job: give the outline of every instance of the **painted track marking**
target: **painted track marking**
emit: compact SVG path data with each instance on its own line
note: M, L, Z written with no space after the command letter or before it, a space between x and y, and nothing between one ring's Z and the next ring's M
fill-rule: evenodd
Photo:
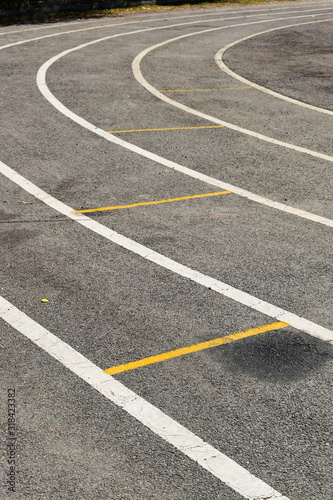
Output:
M199 89L172 89L160 90L158 91L164 93L167 92L199 92L212 91L231 90L251 89L253 87L249 86L245 86L243 87L229 87L219 88Z
M161 354L148 357L132 362L112 367L105 370L103 372L113 375L138 368L157 363L181 356L229 343L265 332L272 331L283 328L290 325L283 322L277 322L228 335L224 337L220 337L212 340L166 352Z
M244 497L250 500L289 500L228 457L207 443L154 406L106 373L77 351L30 318L5 299L0 296L0 317L11 326L67 368L108 399L128 413L158 436L175 447L221 481Z
M177 201L193 199L207 197L215 196L219 195L233 193L230 191L221 191L219 192L211 193L207 193L196 195L192 195L180 197L148 202L142 202L126 205L115 206L96 208L79 210L75 210L76 213L84 213L100 211L105 211L122 209L142 206L149 205L153 205L172 202Z
M140 66L142 59L152 51L171 43L177 41L193 36L199 35L237 26L237 25L203 30L192 33L179 36L154 45L145 49L137 55L133 61L132 66L134 76L139 83L154 96L167 103L181 110L217 124L224 125L230 129L255 138L279 146L295 151L309 155L313 157L328 161L333 163L333 156L324 154L302 147L276 139L230 123L219 119L210 115L203 113L171 99L164 94L160 92L154 87L143 77ZM303 23L292 24L284 27L302 26L302 25L326 22L333 20L331 19L320 20ZM264 23L268 22L272 22L272 20L248 22L247 25ZM307 17L309 16L296 16L293 18ZM275 19L274 22L279 21L282 19ZM286 20L291 18L283 18Z
M274 97L284 100L293 104L326 114L333 116L333 111L315 106L309 104L299 100L294 99L274 91L268 88L259 85L239 75L230 69L223 61L223 56L226 51L230 48L242 42L255 37L275 31L279 30L286 29L286 27L280 27L271 29L245 37L229 44L225 46L216 53L215 57L215 61L219 68L226 73L236 79L251 86L256 89L266 93Z
M269 199L228 183L220 181L211 177L164 158L158 155L123 140L95 126L86 120L77 115L62 104L50 91L46 83L46 73L49 67L55 62L68 54L94 44L95 44L121 35L113 35L86 43L64 51L45 62L40 68L37 75L37 84L40 91L49 102L61 113L83 127L113 143L121 146L133 152L151 160L157 163L201 181L224 190L229 190L238 195L260 204L315 222L331 227L333 227L333 220L278 202ZM130 36L134 32L130 32L125 34Z
M89 31L92 30L109 28L116 27L124 25L133 24L138 24L138 21L131 21L131 22L116 24L109 24L111 25L84 28L77 30L70 30L65 32L55 33L34 38L11 43L1 46L0 45L0 50L10 48L19 45L32 42L63 35ZM106 38L122 36L144 32L149 31L161 30L166 29L172 27L184 26L184 25L201 23L199 21L194 21L159 27L146 28L138 30L133 30L132 32L116 34ZM217 20L206 20L201 22L214 22ZM243 16L238 16L237 19ZM223 18L218 20L225 20ZM261 15L266 15L265 13Z
M333 331L281 308L271 304L221 281L194 270L163 255L133 240L122 235L90 218L83 214L76 213L72 208L66 205L39 188L28 180L0 161L0 173L43 202L50 207L110 241L149 261L182 277L190 280L252 309L277 320L285 322L297 329L307 333L322 340L333 343Z
M107 133L113 134L139 132L163 131L184 130L205 129L224 128L226 127L222 125L217 125L213 126L203 126L181 127L177 127L159 128L139 129L125 130L111 131L107 131Z

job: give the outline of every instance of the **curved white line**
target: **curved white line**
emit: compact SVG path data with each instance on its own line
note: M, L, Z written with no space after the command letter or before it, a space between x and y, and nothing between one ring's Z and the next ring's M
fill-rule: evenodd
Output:
M7 31L0 33L0 36L3 36L12 34L21 33L29 31L38 31L44 29L48 29L62 27L68 25L74 24L74 22L69 22L71 23L60 23L62 24L55 23L51 25L44 26L40 26L33 28L24 29L20 30Z
M85 30L100 29L110 27L119 26L123 26L131 24L137 24L150 22L163 21L161 18L157 19L153 18L147 19L137 19L134 21L130 21L122 23L114 24L107 24L100 26L92 26L88 28L83 28L78 30L74 30L66 32L63 34L83 31ZM30 31L38 31L44 29L56 28L76 24L82 24L82 22L74 21L73 22L58 24L56 23L52 25L44 26L36 28L32 28L1 33L0 32L0 36L4 36L8 34L13 34L25 32ZM207 14L203 13L197 14L180 16L176 16L171 19L178 19L196 17L202 17L206 16L217 15L216 13ZM92 20L86 22L94 22L94 24L101 23L101 19L93 21ZM326 10L329 8L321 8L320 10ZM235 13L238 11L234 11L231 13ZM269 15L268 13L264 15Z
M141 24L137 21L133 21L125 23L112 24L100 26L96 26L75 30L71 30L63 32L51 34L11 43L1 46L0 45L0 50L6 49L15 46L44 39L53 37L82 32L93 30L115 27L132 24ZM139 33L145 31L151 31L193 24L197 24L201 22L210 22L221 21L226 20L223 18L218 18L218 19L199 21L194 21L183 23L179 23L160 27L146 28L140 30L136 30L132 32L125 33L121 33L114 36L123 36L131 34ZM244 16L239 16L230 19L236 19L241 18ZM260 16L269 15L267 14L261 14ZM147 20L141 22L149 22Z
M219 188L232 191L236 194L263 205L315 222L331 227L333 227L333 220L299 209L269 199L228 183L226 183L171 161L164 158L121 139L95 126L74 113L63 105L50 91L46 83L46 73L49 67L56 61L70 53L93 44L101 42L115 37L127 35L125 34L117 34L89 42L64 51L45 62L38 71L37 78L37 84L41 92L44 96L56 109L69 118L83 127L111 142L121 146L144 157L196 179ZM130 32L126 34L132 34L135 32Z
M147 48L137 55L132 64L133 73L137 81L145 88L156 97L165 102L184 111L219 125L223 125L231 129L244 134L273 144L318 158L326 161L333 162L333 156L324 154L302 147L293 144L278 140L262 134L249 130L219 119L207 114L196 110L171 99L151 85L147 81L143 76L140 68L140 64L142 60L147 54L156 49L176 41L192 36L238 26L242 26L242 24L230 26L210 29L183 35L170 39ZM330 20L322 20L293 24L285 27L299 26L309 24L332 21ZM265 20L263 21L255 21L247 24L257 24L261 23L272 22L272 20ZM307 17L309 16L296 16L293 18ZM275 22L281 19L274 19ZM286 18L281 20L286 20Z
M216 63L220 69L232 77L248 85L268 94L278 98L309 109L326 114L333 116L333 111L323 108L311 105L302 101L295 99L289 97L274 91L268 88L259 85L245 78L231 70L223 61L223 54L230 48L242 42L255 37L278 30L286 29L288 27L280 27L263 31L259 33L253 34L238 40L229 44L225 46L216 53L214 58Z

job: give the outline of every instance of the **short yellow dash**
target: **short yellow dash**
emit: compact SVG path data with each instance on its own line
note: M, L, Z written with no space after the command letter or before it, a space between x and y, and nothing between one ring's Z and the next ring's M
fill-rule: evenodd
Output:
M221 337L205 342L163 353L158 355L152 356L133 362L109 368L103 371L106 373L112 375L131 370L141 367L160 362L187 354L225 344L248 337L256 335L261 333L279 329L288 326L288 323L282 322L277 322L265 325L236 333L223 337Z
M161 90L158 91L162 92L195 92L208 91L227 90L233 90L246 89L250 89L254 87L249 86L245 86L243 87L236 87L218 88L198 89L175 89Z
M97 208L78 210L73 211L79 213L83 213L101 211L115 210L135 207L147 205L152 205L171 202L183 200L213 196L232 193L232 191L220 191L222 192L206 193L197 195L193 195L175 198L156 201L142 202L126 205L114 206Z
M111 131L107 131L107 133L114 133L112 134L118 133L122 133L141 132L162 131L178 130L182 130L203 129L224 128L227 126L218 125L220 126L204 126L186 127L182 127L162 128L142 129L125 130Z

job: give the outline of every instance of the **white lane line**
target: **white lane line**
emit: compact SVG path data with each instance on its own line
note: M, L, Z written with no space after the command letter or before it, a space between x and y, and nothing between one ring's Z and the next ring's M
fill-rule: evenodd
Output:
M100 19L86 21L78 20L59 24L55 22L51 25L44 26L40 26L32 28L4 32L0 34L2 36L30 31L37 31L45 29L54 29L65 26L84 24L91 23L97 24L106 21L105 17ZM162 17L163 12L161 12L158 18L152 17L150 13L149 19L137 18L135 21L120 23L116 25L105 25L96 27L96 29L112 26L120 26L129 24L154 21L153 22L166 20L165 17ZM179 16L173 16L171 13L166 11L164 16L172 15L167 20L179 19L186 18L203 17L207 16L220 15L220 13L214 12L203 12L199 14L190 14ZM281 11L295 8L296 6L301 12L309 10L302 10L302 5L308 7L309 5L306 1L305 3L284 7L273 6L273 11ZM326 3L317 3L315 4L321 8L316 8L315 11L326 10L330 8L330 5ZM240 13L240 9L236 10L221 12L227 16L231 14ZM245 17L248 11L249 12L253 13L253 8L241 12ZM256 11L260 12L265 9L263 8L256 7ZM275 12L270 12L263 15L271 15ZM225 6L221 6L219 7L225 8ZM229 20L226 16L225 20ZM266 6L265 10L267 10Z
M5 299L0 296L0 317L8 324L27 338L100 393L149 429L155 434L176 448L199 465L246 499L253 500L278 500L288 500L287 498L253 475L247 470L206 442L131 390L108 374L66 343L29 317Z
M125 23L112 24L100 26L95 27L83 28L76 30L71 30L63 32L46 35L16 42L11 43L1 46L0 45L0 50L6 49L15 46L44 39L70 34L88 31L92 30L103 29L107 28L120 27L124 25L138 24L138 21L133 21ZM201 22L196 20L191 22L181 23L159 27L147 28L126 33L122 33L114 36L122 36L139 33L146 31L152 31L162 29L166 29L172 27L176 27L185 25L190 24L196 24ZM214 22L217 20L205 20L205 22ZM242 17L241 15L236 18ZM148 21L141 21L143 22L149 22ZM224 20L222 19L216 19L219 20ZM158 21L158 19L155 20Z
M193 36L242 25L230 26L210 29L183 35L170 39L147 48L137 55L132 64L133 73L137 81L153 95L163 101L181 110L199 117L219 125L223 125L228 128L263 141L302 153L309 155L313 157L328 161L333 163L333 156L324 154L302 147L293 144L278 140L262 134L249 130L219 119L191 108L172 99L165 94L160 92L154 87L143 77L140 67L140 63L145 56L154 50L173 42ZM332 21L332 19L321 20L294 24L285 27L298 26L315 23ZM263 21L255 21L247 24L257 24L261 23L272 22L272 20L265 20ZM293 18L307 17L309 16L296 16ZM278 21L281 19L276 19L273 21ZM285 17L283 20L289 19Z
M288 323L293 327L309 334L324 341L333 343L333 331L308 320L262 300L247 293L237 289L221 281L208 276L179 263L159 253L124 236L88 217L83 214L74 212L72 208L64 204L36 186L25 178L0 161L0 173L43 202L50 207L110 241L149 261L154 263L178 275L186 278L263 314L278 320Z
M0 36L3 36L13 34L22 33L30 31L39 31L45 29L54 29L75 24L82 24L82 20L81 22L77 21L72 21L74 22L62 23L58 24L57 22L45 26L41 26L19 30L14 30L0 33Z
M257 84L245 78L231 70L223 61L223 54L229 49L234 46L252 38L275 31L280 30L288 28L284 26L284 27L275 28L263 31L259 33L253 34L233 42L225 46L221 49L215 54L215 61L219 68L226 73L232 77L246 84L259 90L275 97L309 109L329 115L333 115L333 111L323 108L317 107L296 99L294 99L274 91L270 89Z
M84 28L46 35L10 43L2 46L0 46L0 50L10 48L15 46L40 40L64 35L83 32L93 30L115 27L120 27L124 25L137 24L150 21L149 19L141 21L131 21L124 23L112 24L100 26L95 26ZM235 19L254 17L260 17L272 15L271 13L263 13L265 14L242 15L226 18L225 17L213 19L206 19L201 21L197 20L189 22L175 24L159 27L148 28L132 32L133 34L145 31L151 31L195 24L199 24L205 22L227 21ZM300 12L316 12L319 10L329 10L329 8L325 8L321 9L313 9L303 10ZM179 18L198 17L202 15L192 15L189 16L179 16ZM299 10L287 12L286 14L297 13L299 12ZM121 36L132 34L130 33L116 35ZM152 19L152 22L160 20L158 19ZM317 14L321 16L326 14ZM178 17L173 18L178 20Z
M46 83L46 73L49 67L56 61L70 53L93 44L101 42L121 35L116 34L77 46L62 52L45 62L38 71L37 78L37 84L41 92L44 96L56 109L69 118L83 127L107 140L123 147L150 160L198 180L219 188L232 191L236 194L255 202L299 217L331 227L333 227L333 220L278 202L269 199L228 183L216 179L171 161L164 158L121 139L95 126L74 113L57 100L49 89Z

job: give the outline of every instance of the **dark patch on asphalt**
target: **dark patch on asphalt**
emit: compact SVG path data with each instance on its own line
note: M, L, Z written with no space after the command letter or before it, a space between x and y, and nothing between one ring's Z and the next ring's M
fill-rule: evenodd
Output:
M160 235L156 234L145 238L143 238L143 242L142 244L149 247L154 247L154 245L158 245L168 243L170 244L177 243L177 237L169 236L165 236L161 234Z
M7 221L11 219L14 219L18 216L14 213L8 213L3 210L0 210L0 222Z
M27 241L36 237L40 234L40 231L34 230L19 229L15 228L15 230L2 231L1 236L1 245L5 247L12 248L16 246L21 245L27 242Z
M75 193L77 190L79 185L82 186L82 181L78 180L77 177L70 177L72 178L67 178L60 181L58 183L54 191L55 191L56 194L61 194L64 192L71 193Z
M32 223L59 222L74 222L74 220L67 218L52 218L50 219L39 219L33 220L35 219L27 220L1 220L0 218L0 223L6 224L15 223L19 224L26 223Z
M283 383L305 378L333 358L333 350L331 345L319 340L313 339L302 334L296 334L284 329L284 330L267 333L245 339L209 351L214 360L220 362L234 374L245 373L255 378L275 383Z

